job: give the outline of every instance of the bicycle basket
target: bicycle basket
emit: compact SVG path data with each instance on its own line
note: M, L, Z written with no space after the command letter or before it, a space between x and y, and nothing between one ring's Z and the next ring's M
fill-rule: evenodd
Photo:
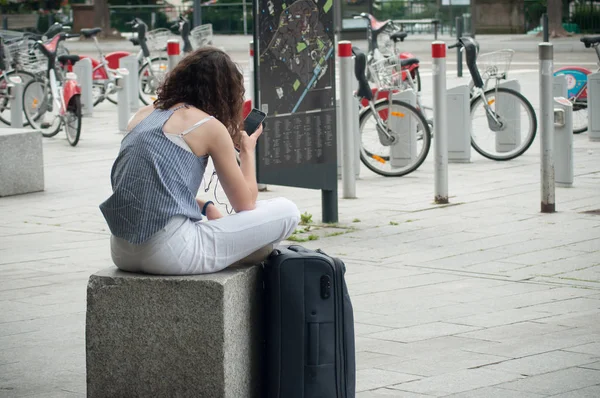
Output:
M203 47L208 45L212 45L213 31L212 24L204 24L194 28L190 31L190 35L192 43L195 49Z
M483 76L487 76L491 78L505 78L510 66L515 50L507 49L487 53L481 54L477 57L477 65L482 75Z
M176 36L172 35L171 31L165 28L159 28L146 32L146 43L150 52L162 52L166 51L167 43L169 39Z
M403 74L407 72L402 72L400 61L393 59L386 58L379 61L373 62L369 67L371 78L379 90L386 89L399 89L404 87L404 78Z
M27 71L33 73L41 73L47 71L48 61L45 55L38 49L33 47L33 41L18 39L9 42L5 42L5 45L8 50L8 56L11 58L6 60L16 69Z

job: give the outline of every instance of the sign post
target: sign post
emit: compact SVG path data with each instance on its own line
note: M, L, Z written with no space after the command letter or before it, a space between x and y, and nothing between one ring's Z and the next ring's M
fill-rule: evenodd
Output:
M281 185L322 190L322 220L327 223L338 222L336 111L334 1L321 2L310 0L297 0L290 4L280 0L258 0L253 8L255 25L254 31L256 83L254 100L257 108L268 114L265 127L257 148L257 174L259 184Z

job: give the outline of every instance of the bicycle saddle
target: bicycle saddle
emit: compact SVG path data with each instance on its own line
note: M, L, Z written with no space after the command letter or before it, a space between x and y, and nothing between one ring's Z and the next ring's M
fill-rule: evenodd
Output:
M404 37L405 39L407 37L407 33L402 31L397 31L399 32L395 32L390 35L390 39L397 43L399 41L404 41Z
M74 64L80 60L80 56L78 55L68 55L64 54L66 55L61 55L57 57L58 61L62 64L69 62L72 64Z
M89 29L81 29L80 32L84 37L89 38L90 38L96 35L102 31L102 29L100 28L93 28Z
M358 87L357 94L359 98L364 98L370 101L372 99L373 95L365 74L367 62L367 59L365 54L357 49L355 52L355 75L358 81Z
M132 37L128 40L135 46L139 46L140 44L139 39L136 37Z
M371 29L373 33L378 33L384 29L391 21L390 19L383 21L378 21L376 18L369 14L366 14L368 17L370 24Z
M579 41L583 42L586 48L589 48L594 44L600 43L600 36L590 36L586 37L582 37Z
M419 64L419 59L415 58L408 58L406 59L401 59L401 66L403 67L410 66L415 64Z

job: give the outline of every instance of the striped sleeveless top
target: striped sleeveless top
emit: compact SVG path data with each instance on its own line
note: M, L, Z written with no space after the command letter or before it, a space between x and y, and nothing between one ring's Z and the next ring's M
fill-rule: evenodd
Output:
M208 156L199 157L166 137L162 127L173 113L181 107L170 110L155 109L123 138L120 150L111 170L111 182L113 194L100 205L100 209L113 235L128 241L133 244L141 244L166 225L174 215L183 215L194 221L202 220L201 210L195 199L205 172ZM179 136L182 136L212 117L200 121Z

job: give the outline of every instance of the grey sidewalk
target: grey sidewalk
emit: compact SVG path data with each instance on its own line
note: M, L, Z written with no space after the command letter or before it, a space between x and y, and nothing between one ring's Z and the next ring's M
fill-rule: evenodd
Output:
M510 162L493 162L474 155L472 164L450 164L450 206L433 205L433 152L417 172L401 178L382 178L362 169L357 188L358 200L339 200L340 226L311 229L320 239L301 244L341 257L348 266L347 280L355 308L359 397L421 397L442 396L465 397L600 397L600 214L587 212L600 209L600 143L589 143L587 134L574 136L575 187L556 189L556 214L540 214L539 141L523 156ZM88 276L111 265L107 229L97 206L110 194L109 173L122 136L116 133L116 110L112 104L101 104L85 122L80 144L72 149L61 134L44 141L46 190L40 193L0 198L0 397L85 397L85 296ZM320 221L320 192L271 185L259 198L282 196L293 198L302 212L312 213L314 221ZM522 75L525 90L537 109L537 94L533 74Z

